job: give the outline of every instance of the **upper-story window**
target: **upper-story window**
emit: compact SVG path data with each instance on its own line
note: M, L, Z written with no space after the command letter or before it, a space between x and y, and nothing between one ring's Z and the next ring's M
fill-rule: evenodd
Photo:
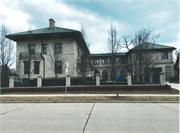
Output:
M30 47L28 48L29 52L30 55L34 55L35 53L35 45L33 44L28 46Z
M110 62L111 64L115 64L116 62L116 58L112 57L111 59L110 57Z
M120 60L120 64L125 64L125 58L121 57Z
M55 43L55 53L57 54L62 53L62 44L61 43L57 43L56 45Z
M102 64L107 64L107 59L105 58L103 59L102 60Z
M47 54L47 44L43 44L43 54Z
M97 65L99 64L99 59L94 59L94 64Z
M168 52L161 52L161 59L168 59Z

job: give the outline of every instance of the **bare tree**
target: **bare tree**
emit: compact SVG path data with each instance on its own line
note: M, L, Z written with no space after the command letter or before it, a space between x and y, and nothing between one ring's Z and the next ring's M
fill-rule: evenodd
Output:
M8 34L10 34L10 31L8 31L8 28L4 25L1 26L0 35L0 59L1 75L1 84L4 85L2 84L7 84L6 82L8 81L9 75L9 67L11 67L14 62L13 50L14 46L13 47L12 41L11 41L8 39L4 37Z
M174 54L173 58L174 56L173 60L175 63L180 52L180 49L176 49L173 53Z
M110 29L108 33L107 48L107 52L110 54L109 67L108 69L110 70L111 78L112 82L114 83L116 79L116 72L119 65L118 64L119 60L118 62L118 57L117 55L120 50L121 46L120 48L121 44L120 46L120 40L117 36L117 32L116 28L112 23L110 26ZM116 86L116 91L118 97L118 93L117 88Z
M161 34L153 34L153 29L149 28L142 28L132 34L128 36L124 36L122 37L123 43L120 47L127 48L129 51L131 46L135 48L132 48L130 54L128 58L129 62L129 71L133 74L135 74L135 78L137 75L140 76L140 80L142 80L141 75L143 75L146 71L146 74L150 73L148 72L149 68L152 68L156 66L158 56L157 55L153 50L156 42L160 35Z
M81 47L83 52L80 53L79 51L80 51L78 47L78 54L80 54L79 60L78 63L78 67L80 71L80 73L82 76L83 80L83 84L85 84L86 77L92 73L93 69L93 65L90 58L88 49L86 49L86 47L90 47L90 44L87 39L87 36L85 28L83 25L82 23L81 26L81 32L83 40L82 38L81 43L84 43L84 45L80 45L83 47Z
M62 43L57 43L58 41L58 35L54 30L54 33L52 34L53 42L52 40L53 44L52 45L48 45L47 49L47 53L48 57L47 59L50 65L46 67L54 73L55 79L55 85L57 85L57 81L59 76L63 73L63 69L65 68L65 57L63 56L64 50L64 45L60 44Z

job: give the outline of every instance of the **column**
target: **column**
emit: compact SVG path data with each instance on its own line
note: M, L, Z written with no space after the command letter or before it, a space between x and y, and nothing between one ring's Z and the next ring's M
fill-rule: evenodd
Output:
M96 86L99 86L100 84L100 74L98 72L96 75Z
M10 76L9 79L9 88L13 88L14 86L14 76Z
M145 82L145 75L143 73L142 77L142 81Z
M127 82L128 86L132 85L131 77L131 73L127 73Z
M37 87L42 87L42 76L37 76Z
M66 81L66 85L69 86L71 86L71 80L70 75L67 75Z
M160 85L165 85L165 76L164 72L161 72L160 75Z
M149 78L149 82L152 83L153 83L153 73L150 73Z

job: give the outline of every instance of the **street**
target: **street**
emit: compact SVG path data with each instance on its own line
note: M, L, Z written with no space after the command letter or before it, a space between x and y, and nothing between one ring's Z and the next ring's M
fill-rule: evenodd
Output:
M61 132L62 133L126 133L164 133L179 133L179 103L0 103L0 132L3 133L53 133Z

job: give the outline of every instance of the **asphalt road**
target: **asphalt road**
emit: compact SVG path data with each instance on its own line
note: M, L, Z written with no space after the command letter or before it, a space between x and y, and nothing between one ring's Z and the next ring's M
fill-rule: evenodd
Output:
M179 133L179 103L0 103L0 132L3 133L84 133L146 133Z

